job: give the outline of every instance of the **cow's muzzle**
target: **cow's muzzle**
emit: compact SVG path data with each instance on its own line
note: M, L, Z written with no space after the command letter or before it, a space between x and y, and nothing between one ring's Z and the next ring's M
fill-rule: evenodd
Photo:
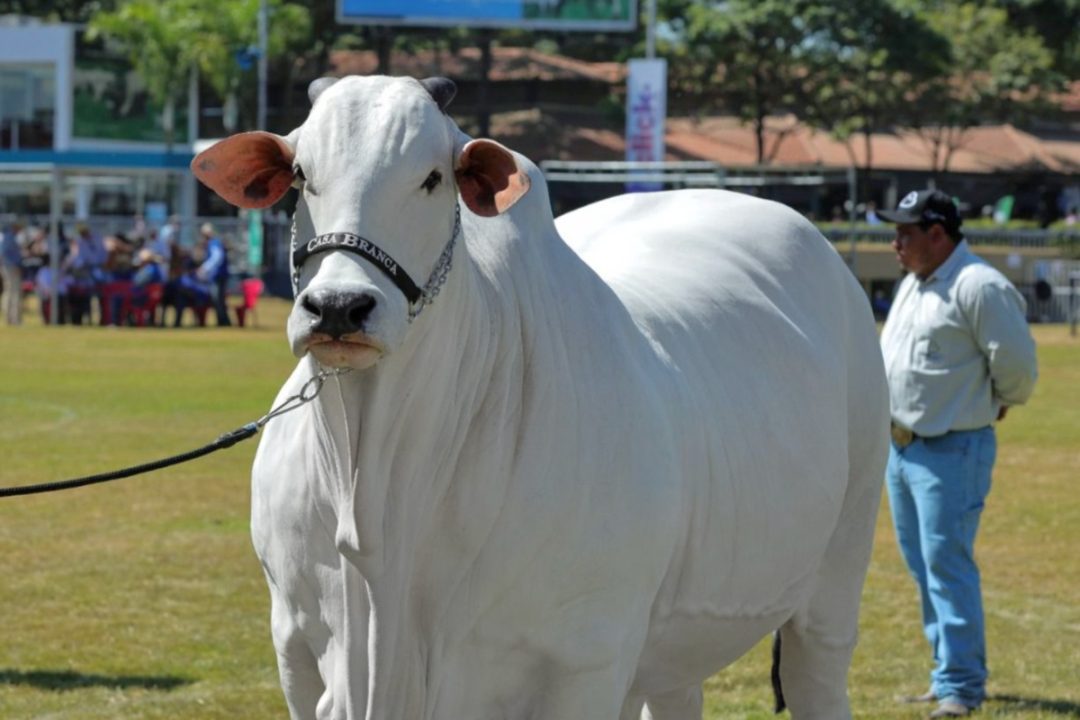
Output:
M299 304L300 309L308 319L311 333L324 335L336 340L352 334L364 332L366 323L377 304L376 298L368 292L353 293L319 289L304 293Z

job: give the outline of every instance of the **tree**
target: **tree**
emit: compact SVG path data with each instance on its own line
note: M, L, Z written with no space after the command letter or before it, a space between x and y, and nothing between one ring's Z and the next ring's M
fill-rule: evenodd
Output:
M950 40L948 73L930 79L912 98L910 120L929 147L933 173L947 172L954 153L964 145L971 128L989 122L1018 122L1034 111L1046 109L1045 97L1062 86L1062 78L1054 70L1054 56L1032 29L1019 29L1012 25L1006 10L972 2L931 3L923 12L927 23Z
M257 27L260 0L242 0L226 3L215 0L188 0L192 5L196 18L197 30L189 40L202 77L224 101L225 129L231 133L236 130L241 121L240 98L242 87L253 87L252 83L243 83L245 75L254 67L255 57L253 53L258 43ZM267 56L272 58L299 51L311 38L311 17L307 10L299 5L278 0L268 0L269 15ZM250 60L251 67L244 68L244 57Z
M864 144L864 161L860 171L859 196L869 198L873 162L871 138L874 132L892 128L907 111L912 90L948 72L949 41L913 12L884 0L851 0L844 3L816 2L806 17L810 38L808 42L813 51L807 61L814 67L814 83L805 89L801 117L810 124L826 131L845 143L853 165L857 165L852 140L861 133Z
M87 23L97 12L112 11L116 5L116 0L0 0L0 15L14 15L35 17L54 22L79 23Z
M166 146L170 151L174 140L175 105L177 97L182 97L188 85L191 70L195 63L190 41L197 28L198 19L193 10L193 0L171 0L165 3L154 0L130 0L114 11L98 12L90 21L87 37L91 40L102 36L116 43L126 52L133 67L142 78L153 101L163 108L162 117Z
M167 146L171 147L174 133L174 112L176 99L185 96L192 70L198 68L206 81L225 102L228 130L234 130L239 118L239 95L244 72L238 55L257 45L257 20L260 0L221 3L216 0L127 0L114 11L97 13L90 22L88 38L105 37L125 50L134 68L144 80L151 98L164 108L163 121ZM306 44L311 32L310 16L303 7L280 0L269 0L268 55L275 58Z
M1030 30L1041 38L1045 46L1054 56L1053 67L1058 73L1073 79L1080 78L1080 31L1080 0L997 0L990 5L1004 10L1008 15L1008 27L1017 30Z
M673 80L678 91L706 101L697 103L700 112L724 109L754 127L758 164L766 164L770 159L765 140L766 120L769 116L793 109L813 67L806 61L810 50L805 17L812 4L809 0L729 0L725 2L701 2L685 6L682 30L685 43L684 51L673 59Z

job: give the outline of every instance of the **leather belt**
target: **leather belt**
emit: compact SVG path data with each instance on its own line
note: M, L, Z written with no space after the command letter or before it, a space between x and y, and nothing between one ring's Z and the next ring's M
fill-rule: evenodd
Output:
M920 437L911 430L892 421L891 426L891 437L896 446L901 449L905 448L913 442L916 438Z

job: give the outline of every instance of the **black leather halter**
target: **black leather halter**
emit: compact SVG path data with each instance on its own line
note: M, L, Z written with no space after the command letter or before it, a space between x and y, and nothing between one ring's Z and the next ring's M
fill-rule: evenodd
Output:
M297 273L306 260L315 254L335 250L341 250L353 253L366 259L380 269L401 291L412 305L421 298L421 291L409 276L393 258L373 243L363 237L347 232L321 234L302 244L295 244L292 251L292 263Z
M460 206L455 205L455 214L452 233L424 286L420 288L392 257L369 240L352 233L341 232L319 235L303 243L298 242L296 235L296 217L294 213L291 250L292 256L292 282L294 295L299 295L299 278L302 266L310 257L318 253L339 250L353 253L369 261L388 277L408 300L410 306L409 317L410 322L420 314L424 307L431 304L439 293L448 276L452 263L453 250L461 230Z

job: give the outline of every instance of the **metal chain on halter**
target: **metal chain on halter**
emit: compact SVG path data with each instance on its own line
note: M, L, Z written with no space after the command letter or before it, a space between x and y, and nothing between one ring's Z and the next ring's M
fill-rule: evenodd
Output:
M296 218L297 210L294 210L292 217L290 236L290 244L289 259L291 265L296 248L297 238L297 227ZM299 294L299 286L300 268L294 265L291 269L291 282L294 298Z
M460 212L460 205L455 204L455 218L451 237L441 254L427 281L421 291L421 297L409 313L410 322L418 316L426 306L432 304L447 280L452 266L453 252L461 229Z
M287 398L265 415L249 424L260 430L270 419L291 411L310 401L314 400L320 392L327 378L333 376L337 376L351 372L350 367L328 369L324 368L307 380L298 393Z

